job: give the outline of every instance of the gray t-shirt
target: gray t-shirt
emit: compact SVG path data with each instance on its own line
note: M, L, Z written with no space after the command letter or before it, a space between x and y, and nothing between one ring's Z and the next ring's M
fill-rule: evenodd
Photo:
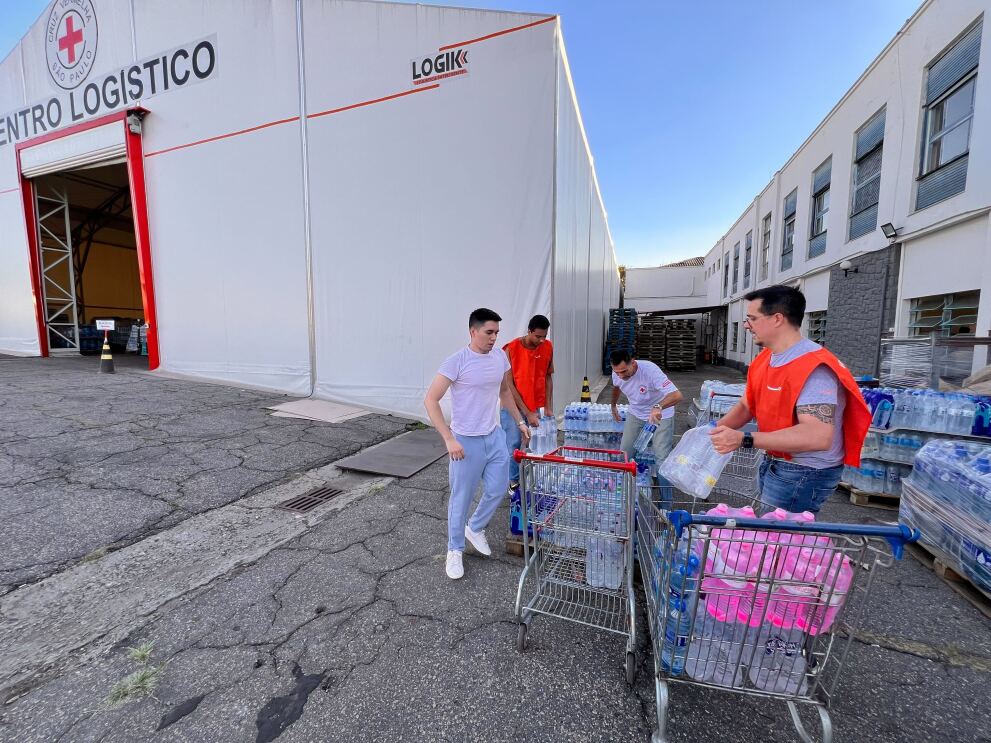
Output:
M798 453L792 454L792 461L797 464L817 469L833 467L843 463L845 452L842 423L844 414L846 393L835 373L827 365L820 365L809 375L795 405L828 404L836 404L836 413L832 443L827 451ZM808 353L817 351L822 348L819 344L804 338L781 354L771 354L770 367L780 367Z

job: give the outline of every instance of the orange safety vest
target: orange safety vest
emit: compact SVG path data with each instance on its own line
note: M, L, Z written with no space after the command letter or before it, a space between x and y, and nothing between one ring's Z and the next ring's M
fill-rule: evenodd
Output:
M771 351L765 348L754 360L748 371L746 391L748 405L761 432L772 432L796 425L795 405L809 375L821 364L828 366L837 376L847 394L842 425L845 451L844 463L852 467L859 467L862 446L872 420L871 414L849 369L825 348L803 355L783 366L770 367ZM770 455L788 460L793 459L789 453L769 451Z

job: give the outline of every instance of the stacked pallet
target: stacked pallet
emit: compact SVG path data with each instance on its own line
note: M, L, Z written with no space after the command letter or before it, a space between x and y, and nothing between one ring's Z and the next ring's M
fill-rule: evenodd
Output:
M695 320L670 320L666 321L665 369L677 370L694 370L696 366L696 335Z
M653 362L662 367L665 365L666 331L667 325L662 313L652 312L640 314L640 326L637 338L637 345L639 357Z
M627 351L634 357L636 353L636 345L638 318L636 310L632 308L618 308L609 310L609 323L603 355L603 374L611 374L610 355L617 350Z

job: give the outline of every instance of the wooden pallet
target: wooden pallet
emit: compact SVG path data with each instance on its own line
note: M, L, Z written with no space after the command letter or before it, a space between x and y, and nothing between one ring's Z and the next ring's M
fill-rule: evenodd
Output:
M957 572L951 565L952 560L938 551L919 542L907 545L907 551L921 563L930 569L948 585L953 590L964 598L987 618L991 620L991 596L972 584L969 579Z
M849 492L850 502L855 505L862 506L888 509L889 510L898 510L900 505L900 496L884 493L877 493L861 490L852 486L847 483L841 482L839 486Z
M507 554L512 555L523 558L523 548L522 535L513 534L511 531L507 531L505 545L505 550ZM530 543L531 552L533 550L534 546L532 537L531 536Z

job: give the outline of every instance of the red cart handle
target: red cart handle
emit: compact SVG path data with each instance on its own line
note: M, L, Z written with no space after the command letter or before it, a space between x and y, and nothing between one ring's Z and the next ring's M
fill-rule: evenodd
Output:
M537 454L527 453L518 449L513 452L513 459L518 463L524 460L580 465L612 470L628 472L635 476L637 471L637 462L608 462L590 459L582 459L560 456L552 453L546 454ZM566 447L578 451L606 451L610 453L622 453L616 450L601 450L572 447Z

